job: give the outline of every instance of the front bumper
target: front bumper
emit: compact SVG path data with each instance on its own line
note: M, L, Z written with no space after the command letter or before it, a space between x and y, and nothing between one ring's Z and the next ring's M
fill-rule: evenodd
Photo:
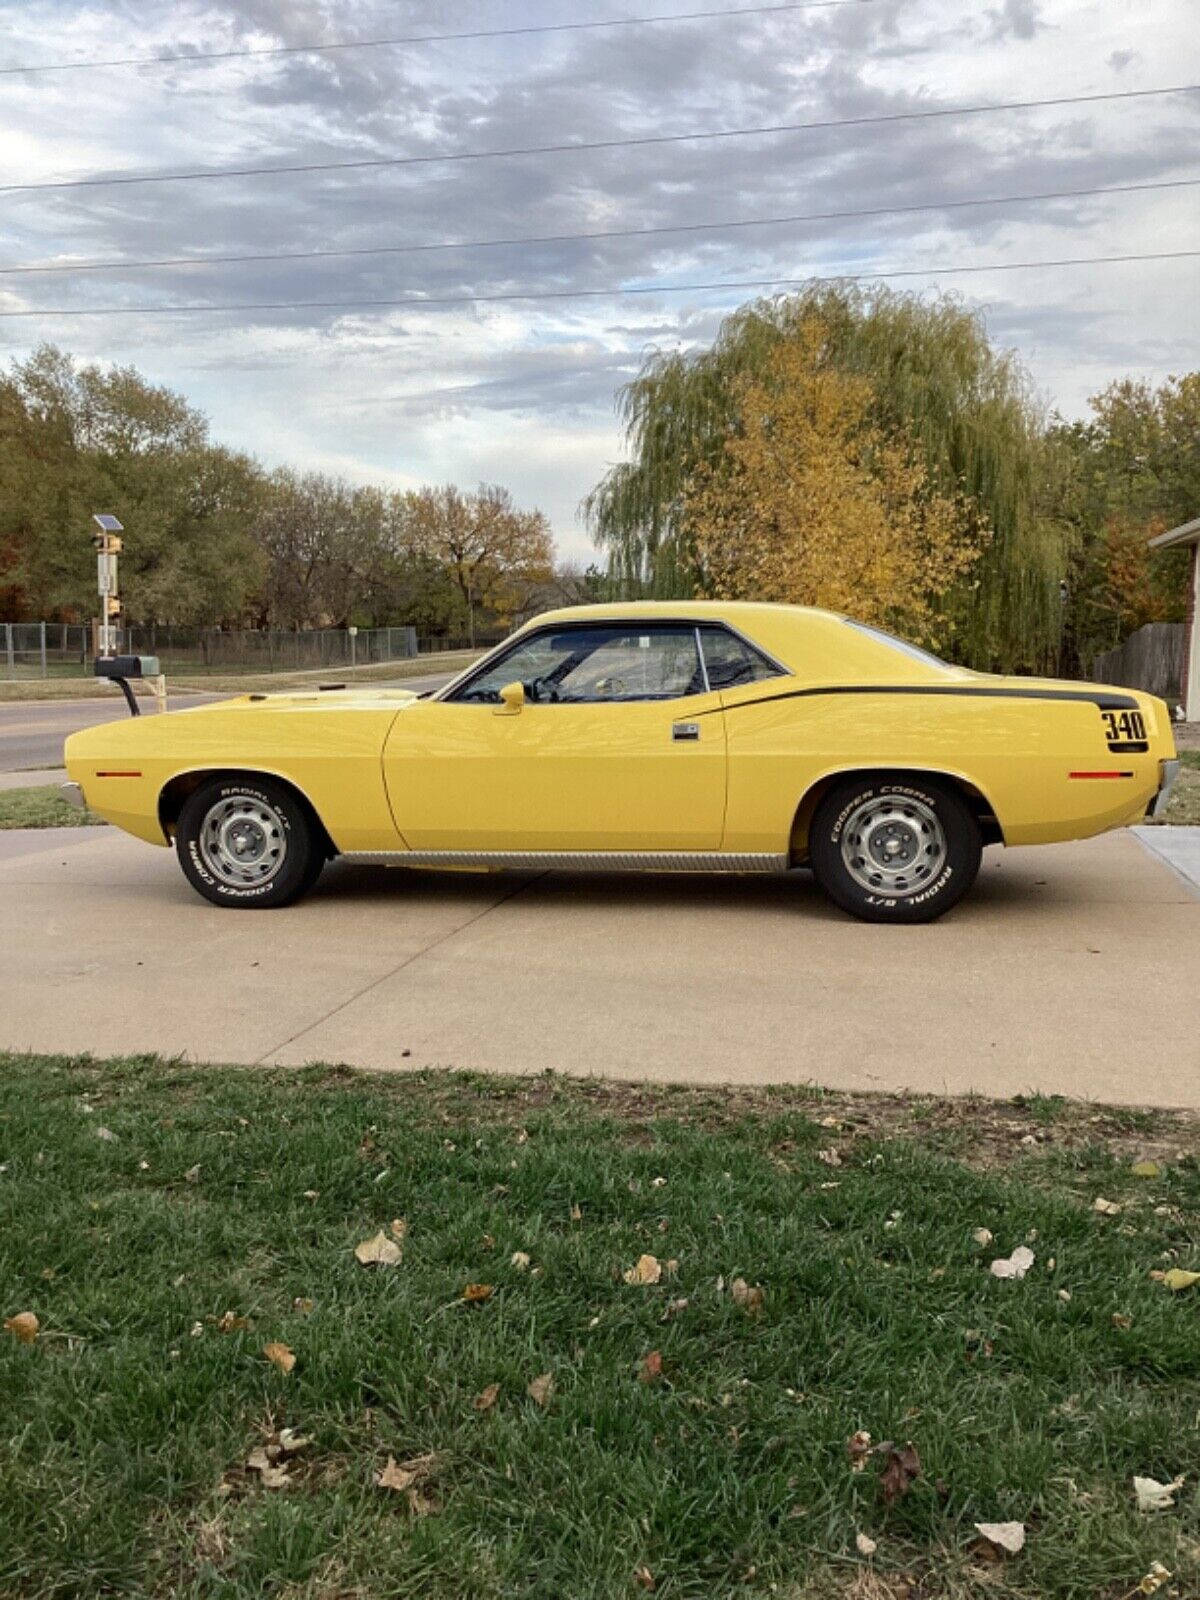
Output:
M72 782L66 782L59 787L63 800L80 811L85 811L87 806L83 791L79 784Z
M1154 817L1160 816L1165 810L1169 800L1171 790L1181 769L1181 761L1177 759L1160 761L1160 785L1156 796L1149 808L1147 815Z

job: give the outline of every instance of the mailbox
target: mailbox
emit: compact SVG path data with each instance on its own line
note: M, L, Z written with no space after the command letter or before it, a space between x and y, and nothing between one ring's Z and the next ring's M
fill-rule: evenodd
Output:
M154 656L116 655L97 657L94 663L94 676L112 680L119 686L126 700L131 715L138 716L140 712L129 679L154 679L161 704L165 697L163 693L163 682L158 658Z

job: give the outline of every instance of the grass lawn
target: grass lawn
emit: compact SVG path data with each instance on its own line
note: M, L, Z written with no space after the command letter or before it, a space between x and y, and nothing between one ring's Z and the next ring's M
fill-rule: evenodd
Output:
M1088 1108L1039 1098L1015 1104L646 1088L588 1083L202 1068L140 1057L107 1062L0 1055L0 1319L32 1312L41 1324L32 1343L0 1331L0 1592L6 1599L130 1596L194 1600L596 1600L641 1595L835 1600L1130 1597L1156 1561L1173 1574L1161 1596L1200 1595L1200 1286L1175 1292L1151 1273L1199 1265L1197 1117ZM1185 1480L1171 1509L1138 1513L1133 1475ZM1023 1522L1025 1550L1004 1556L977 1538L975 1522ZM380 1232L403 1253L399 1265L360 1265L353 1247ZM1025 1244L1037 1259L1022 1281L999 1281L988 1264ZM641 1256L659 1263L659 1282L626 1282ZM263 1354L269 1344L295 1355L288 1373Z
M89 811L80 811L63 800L58 784L0 791L0 829L38 828L99 825L105 823L103 818Z
M1200 825L1200 750L1182 748L1179 753L1182 767L1163 816L1154 820L1160 824L1180 824Z

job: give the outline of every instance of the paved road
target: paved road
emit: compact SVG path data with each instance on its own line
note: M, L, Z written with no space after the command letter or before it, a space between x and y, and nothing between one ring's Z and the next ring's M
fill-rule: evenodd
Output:
M138 1049L244 1063L334 1061L387 1070L430 1066L505 1072L557 1071L703 1083L815 1081L832 1087L1007 1095L1036 1089L1113 1102L1200 1107L1200 896L1126 831L1079 844L988 853L973 895L931 928L865 927L830 908L807 875L734 877L439 874L332 864L308 901L282 912L227 911L208 906L187 887L171 854L103 828L0 834L0 1047L105 1054ZM104 929L121 930L106 957Z
M126 715L118 690L100 700L21 702L0 704L0 774L54 766L61 762L63 742L69 733ZM399 678L392 682L371 682L369 688L404 687L419 692L439 688L449 680L449 674L417 678ZM170 702L174 710L230 697L216 694L180 694ZM153 700L139 699L144 714L153 714Z

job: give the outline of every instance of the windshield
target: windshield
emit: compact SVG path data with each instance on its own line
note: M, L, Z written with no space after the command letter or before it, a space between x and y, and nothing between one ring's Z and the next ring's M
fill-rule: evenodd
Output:
M847 624L900 654L946 673L953 673L957 671L951 664L911 643L876 627L847 618Z

